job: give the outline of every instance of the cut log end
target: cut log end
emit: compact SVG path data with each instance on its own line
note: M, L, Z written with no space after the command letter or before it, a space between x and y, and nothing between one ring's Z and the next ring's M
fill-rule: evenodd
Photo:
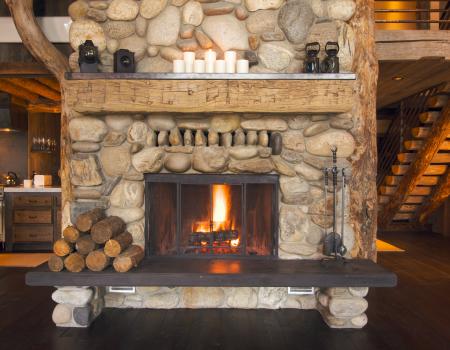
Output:
M132 235L128 232L124 232L113 239L112 239L106 242L104 250L106 255L110 257L117 257L131 245L133 241L133 239Z
M83 255L87 255L91 252L97 249L97 245L92 239L90 235L86 235L82 236L77 240L76 245L77 252Z
M120 255L114 259L113 265L115 270L118 272L126 272L130 270L134 267L137 267L140 262L144 257L144 250L140 246L136 245L132 245L124 252Z
M85 260L83 256L81 254L77 253L72 253L65 259L64 264L66 269L71 272L80 272L84 270L86 265L85 264Z
M82 232L86 232L90 231L93 226L98 222L104 219L105 215L104 210L100 208L96 208L87 212L80 214L76 220L76 226L78 230Z
M50 271L55 272L59 272L63 270L64 268L64 257L61 257L54 254L52 254L49 259L48 262L48 266Z
M74 249L74 245L71 243L70 243L63 239L58 239L60 240L55 241L53 246L53 250L56 255L62 257L69 255Z
M94 242L101 244L105 244L109 240L125 231L126 225L122 219L116 216L110 216L105 219L100 221L93 226L91 230L91 236Z
M75 243L78 239L80 236L80 232L76 227L72 226L69 226L65 228L63 232L63 236L66 241L70 243Z
M104 253L103 249L99 249L94 251L90 253L89 254L86 259L86 264L89 270L97 272L102 271L108 266L110 265L111 259Z

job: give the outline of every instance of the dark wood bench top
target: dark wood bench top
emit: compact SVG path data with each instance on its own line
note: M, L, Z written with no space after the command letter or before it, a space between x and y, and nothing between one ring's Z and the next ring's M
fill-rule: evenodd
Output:
M349 260L343 263L336 263L328 261L312 260L247 259L212 259L164 258L146 258L138 268L126 273L117 273L110 267L101 272L84 271L79 273L49 271L46 264L41 265L26 274L26 284L32 286L197 286L248 287L252 286L281 287L390 287L396 286L397 278L395 274L369 260Z

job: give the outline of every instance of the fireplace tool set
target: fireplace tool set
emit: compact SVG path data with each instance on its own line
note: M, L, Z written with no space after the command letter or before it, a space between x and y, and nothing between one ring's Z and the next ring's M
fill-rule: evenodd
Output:
M333 166L330 168L323 168L324 176L324 195L325 207L324 212L325 220L328 220L329 215L328 200L329 182L330 174L332 179L332 201L333 205L332 210L332 230L330 233L326 227L325 229L325 234L323 246L323 254L328 257L332 257L336 260L343 260L347 250L344 244L344 234L345 230L344 226L345 220L345 194L347 183L347 178L345 172L345 168L337 168L337 148L333 146L332 151ZM341 203L340 210L341 222L340 233L338 233L338 204L337 200L338 192L338 184L339 180L341 181ZM341 175L339 179L339 173Z

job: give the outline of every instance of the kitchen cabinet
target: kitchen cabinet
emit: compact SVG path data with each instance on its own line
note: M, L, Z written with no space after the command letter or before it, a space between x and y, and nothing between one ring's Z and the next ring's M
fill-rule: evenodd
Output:
M34 189L12 188L5 188L6 240L6 247L7 251L51 251L53 242L61 236L61 195L57 188L45 189L36 189L36 192L30 192Z

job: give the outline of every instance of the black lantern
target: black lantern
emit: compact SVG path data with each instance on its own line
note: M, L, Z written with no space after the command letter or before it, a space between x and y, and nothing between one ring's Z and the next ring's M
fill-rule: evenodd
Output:
M304 72L307 73L318 73L320 72L320 68L319 59L318 55L320 51L320 45L317 41L312 43L308 43L305 48L306 54L306 58L304 62Z
M86 40L85 43L79 46L79 60L80 72L85 73L98 73L98 65L100 62L98 52L98 48L94 45L92 40Z
M135 73L135 61L134 52L124 49L120 49L114 53L114 72L117 73Z
M339 46L337 42L327 42L325 49L325 51L327 55L324 59L321 65L321 72L324 73L339 73L339 57L337 57L337 56L339 52Z

